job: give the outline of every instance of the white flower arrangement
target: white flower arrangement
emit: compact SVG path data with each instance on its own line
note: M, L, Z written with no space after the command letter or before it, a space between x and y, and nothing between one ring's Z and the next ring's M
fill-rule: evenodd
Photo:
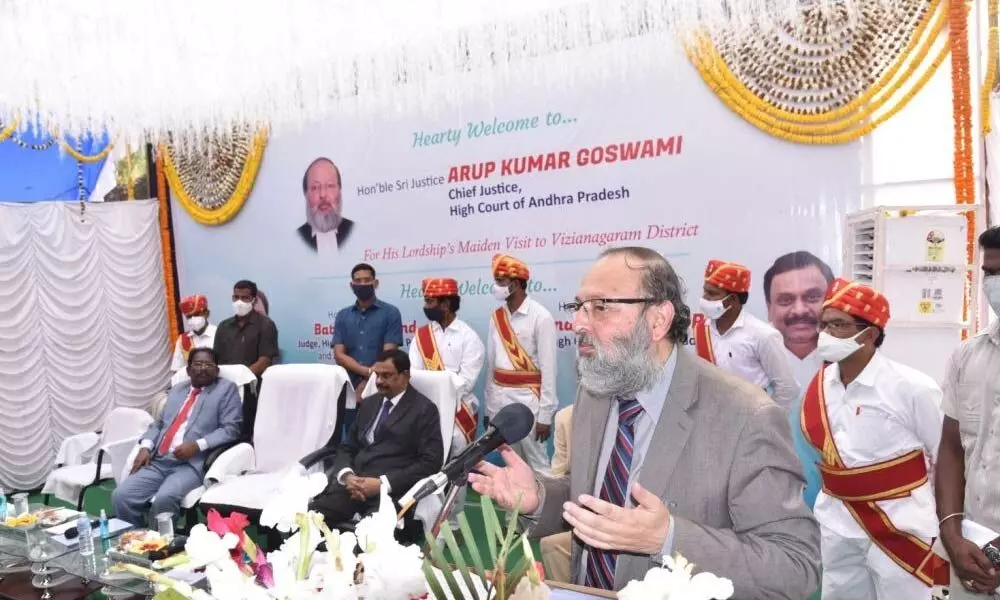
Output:
M692 575L695 565L677 553L674 557L664 556L662 562L662 567L655 567L649 570L643 580L630 581L618 594L619 600L728 600L735 592L731 581L707 572L703 572Z
M394 538L397 517L387 490L382 489L378 511L358 522L355 533L342 533L330 530L320 514L308 511L308 501L327 486L325 474L307 475L299 469L288 474L279 489L262 510L261 524L292 534L278 550L266 555L242 531L249 524L244 515L234 514L225 518L210 510L207 525L194 526L185 546L190 568L204 567L210 591L195 590L185 583L173 581L153 571L129 565L122 568L148 578L160 586L159 599L182 598L197 600L359 600L367 599L406 600L426 597L428 589L423 569L423 557L418 546L401 546ZM326 542L326 552L316 551L321 542Z

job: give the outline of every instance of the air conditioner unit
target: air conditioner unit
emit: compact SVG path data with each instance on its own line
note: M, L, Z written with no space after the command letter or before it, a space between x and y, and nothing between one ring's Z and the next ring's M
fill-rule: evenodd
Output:
M941 206L879 207L848 215L845 228L843 263L845 276L873 287L888 297L891 315L882 351L890 358L924 372L939 381L943 381L948 360L967 332L976 330L978 326L979 295L978 246L974 249L972 265L967 262L968 222L967 215L971 212L978 224L978 206Z

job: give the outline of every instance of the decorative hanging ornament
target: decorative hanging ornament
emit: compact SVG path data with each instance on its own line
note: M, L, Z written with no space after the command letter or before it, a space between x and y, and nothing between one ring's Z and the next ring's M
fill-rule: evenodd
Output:
M530 66L534 80L563 86L565 80L620 75L623 68L637 71L657 64L652 56L609 56L605 64L585 59L533 61L527 60L641 35L678 34L707 31L716 39L738 39L788 23L799 26L801 0L366 0L300 0L284 3L262 0L139 2L132 0L5 0L0 3L0 57L0 121L9 122L16 114L37 115L44 127L74 135L87 131L109 130L125 142L190 138L207 141L244 123L277 128L359 113L380 117L399 110L448 111L469 96L525 84L524 67ZM857 16L857 6L894 0L815 0L808 3L821 11L837 11L848 19Z
M866 135L900 111L920 91L950 54L944 30L948 22L947 0L889 0L860 2L855 13L842 4L829 11L803 4L797 27L790 23L776 31L738 39L724 37L714 39L707 35L689 46L689 54L703 78L727 105L759 129L786 140L810 144L844 143Z
M234 128L229 134L214 136L209 142L195 146L176 147L169 143L160 144L159 152L163 160L164 172L169 181L171 190L184 208L197 222L207 225L220 225L232 219L240 210L251 192L263 156L267 135L263 130L256 132L248 126Z

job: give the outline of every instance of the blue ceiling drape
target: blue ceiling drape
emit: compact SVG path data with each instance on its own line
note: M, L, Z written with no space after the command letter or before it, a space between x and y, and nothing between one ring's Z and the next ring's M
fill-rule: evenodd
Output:
M30 130L19 132L0 143L0 202L33 202L55 200L77 200L80 196L81 187L78 183L78 167L82 176L83 198L89 198L106 159L91 163L79 163L46 134L39 135ZM66 142L86 156L97 155L109 144L108 136L93 136L78 141L73 138L64 138Z

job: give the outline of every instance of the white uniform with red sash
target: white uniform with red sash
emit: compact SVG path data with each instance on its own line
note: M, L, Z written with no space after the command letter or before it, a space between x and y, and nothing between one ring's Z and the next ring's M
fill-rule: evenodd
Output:
M821 527L823 572L822 593L824 599L877 600L918 600L931 598L932 586L947 583L947 564L930 550L938 529L930 469L938 449L942 421L940 388L927 376L876 354L859 376L846 387L842 384L837 363L820 371L809 384L803 399L800 424L806 439L823 457L819 466L823 483L813 511Z
M485 346L474 330L461 320L455 319L445 330L436 321L419 327L409 349L411 368L417 370L447 371L452 375L460 400L458 411L455 417L456 425L452 446L452 454L461 451L475 436L479 418L478 412L479 402L472 392L483 367L485 355Z
M212 348L214 344L214 339L217 327L210 323L200 335L193 332L187 332L180 334L175 344L171 367L171 371L178 371L187 367L188 357L191 351L195 348Z
M536 422L551 425L558 403L555 392L557 335L553 316L540 304L528 296L512 316L504 304L494 311L491 319L487 344L488 368L485 392L487 416L492 417L504 406L515 403L526 404L535 415ZM512 446L535 470L549 469L547 442L538 442L532 432L521 442Z

